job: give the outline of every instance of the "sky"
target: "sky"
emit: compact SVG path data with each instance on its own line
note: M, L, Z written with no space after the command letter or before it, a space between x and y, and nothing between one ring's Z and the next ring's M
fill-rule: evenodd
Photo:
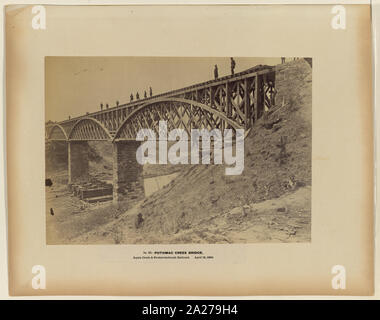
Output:
M145 89L149 95L149 86L153 87L153 95L177 89L213 79L214 64L218 64L219 77L230 75L230 57L214 58L158 57L45 57L45 102L46 120L60 121L78 116L100 110L100 103L107 104L111 107L115 106L117 100L122 104L129 102L131 92L135 96L138 91L141 99ZM259 64L275 65L281 63L281 58L251 58L233 57L236 62L235 73L245 70Z

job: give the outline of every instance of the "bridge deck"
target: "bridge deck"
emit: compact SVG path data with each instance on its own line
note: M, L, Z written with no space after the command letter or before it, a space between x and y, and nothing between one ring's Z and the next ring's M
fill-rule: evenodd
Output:
M274 69L274 66L261 65L256 66L235 74L226 76L196 84L186 87L166 92L150 97L144 98L109 108L73 118L64 120L58 123L62 125L72 122L75 122L84 117L89 117L106 113L121 109L122 108L129 108L137 106L142 104L150 100L163 97L169 97L186 93L192 91L197 90L201 90L207 88L211 86L216 86L224 84L230 80L241 80L255 74L263 74Z
M83 126L76 139L82 140L85 135L88 140L112 140L125 119L141 106L148 105L151 101L159 111L149 116L143 115L135 119L137 122L142 121L138 126L150 128L156 121L156 117L164 117L173 123L180 124L191 127L196 124L205 127L220 127L222 121L231 120L239 127L247 127L247 122L256 104L265 104L267 99L263 97L258 103L255 93L255 86L259 87L259 94L265 95L268 89L264 89L265 82L255 83L260 75L266 77L272 75L276 67L264 65L259 65L241 72L174 90L101 110L52 124L47 126L47 137L50 138L53 128L59 126L68 140L76 140L71 135L73 127L81 120L92 119L98 122L100 129L93 125ZM174 100L171 108L165 108L160 103L166 98L179 98L198 102L198 109L194 106L183 107L179 104L183 101L177 101L177 105L173 108ZM65 140L63 136L56 132L52 140ZM175 114L173 119L166 114ZM193 118L192 113L201 115ZM182 111L180 115L178 109Z

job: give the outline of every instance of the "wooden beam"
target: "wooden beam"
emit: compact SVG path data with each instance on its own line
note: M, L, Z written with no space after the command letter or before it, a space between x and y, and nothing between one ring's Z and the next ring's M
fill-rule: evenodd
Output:
M229 82L226 82L226 114L228 118L230 118L232 114L231 99L231 86Z
M247 130L250 126L250 121L251 117L250 112L250 104L249 89L249 85L247 77L244 81L244 111L245 117L244 121L245 129Z
M211 85L210 90L210 106L213 108L215 105L215 87L212 87Z
M256 76L254 82L255 80L254 103L254 109L255 121L257 121L258 117L258 91L259 85L258 76Z
M263 103L264 103L263 99L263 95L264 93L262 89L263 83L262 75L258 75L255 80L255 120L257 121L262 115L263 107L264 109Z

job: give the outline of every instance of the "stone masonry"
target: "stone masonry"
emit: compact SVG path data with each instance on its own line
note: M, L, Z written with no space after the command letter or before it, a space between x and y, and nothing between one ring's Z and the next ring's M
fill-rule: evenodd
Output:
M140 146L141 142L137 141L122 141L113 143L113 202L116 204L123 200L137 200L141 199L145 196L142 173L143 173L143 166L137 162L136 157L137 148Z
M89 151L89 147L88 142L84 141L70 141L68 144L68 182L69 184L88 181L89 177L89 161L88 157Z

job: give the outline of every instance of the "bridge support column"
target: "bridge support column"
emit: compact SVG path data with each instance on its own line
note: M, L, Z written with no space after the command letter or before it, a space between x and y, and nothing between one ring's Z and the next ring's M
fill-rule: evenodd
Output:
M263 83L263 76L258 74L255 78L255 94L254 98L255 112L255 121L257 121L262 115L264 111L264 103L265 103Z
M88 161L89 146L87 141L68 141L68 183L71 184L77 182L81 182L88 181L89 177L89 159Z
M125 200L136 201L141 199L145 196L143 180L142 174L143 170L143 166L137 162L136 157L137 148L140 146L141 142L137 141L120 141L113 144L113 200L114 204L118 204L120 201Z
M51 141L47 140L45 144L45 167L46 173L54 172L57 168L67 170L68 164L68 147L66 141L57 141L53 140Z

